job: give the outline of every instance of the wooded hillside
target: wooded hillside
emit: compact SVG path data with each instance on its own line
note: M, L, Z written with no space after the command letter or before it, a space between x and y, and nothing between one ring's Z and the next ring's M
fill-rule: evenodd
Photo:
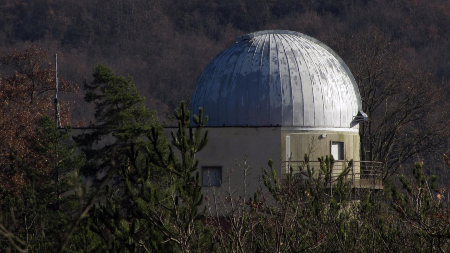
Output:
M450 5L447 0L395 0L391 1L319 0L127 0L68 0L64 1L44 0L2 0L0 5L0 249L9 252L383 252L450 252L450 220L449 157L450 123L450 55ZM240 195L231 188L234 183L223 179L226 194L204 197L195 153L207 147L207 131L202 129L206 122L201 109L195 118L196 130L189 129L189 110L181 100L189 100L200 73L213 57L235 41L236 36L264 29L293 30L317 38L335 50L349 66L359 86L364 108L370 120L360 125L361 159L382 163L383 191L373 189L355 190L348 179L353 160L334 181L332 177L334 158L326 156L313 166L308 155L299 171L309 179L301 182L291 172L282 181L270 161L260 180L260 190ZM52 54L58 54L60 91L71 92L79 88L76 97L60 97L62 128L57 128L52 118L55 76ZM160 118L179 104L172 117L179 127L167 140L153 110L158 109ZM71 142L70 114L73 122L85 117L84 126L91 120L90 130L79 135ZM95 147L96 141L105 136L115 136L114 142L101 147ZM237 168L246 174L253 168L245 159ZM229 216L223 217L211 212L211 208L227 210ZM89 180L94 175L104 175Z
M446 0L419 1L415 0L371 1L344 0L340 1L320 0L316 1L276 0L263 1L249 0L232 0L228 1L214 0L132 0L122 1L116 0L100 1L71 0L63 1L41 0L28 1L6 0L0 4L0 43L2 52L13 48L22 49L33 43L52 54L58 54L60 72L68 79L80 84L85 80L89 80L94 66L100 63L110 66L120 75L131 75L149 107L163 111L172 110L180 100L189 100L197 79L205 66L215 55L235 41L236 36L264 29L282 29L298 31L317 38L338 52L351 67L355 58L349 52L340 49L356 43L361 35L372 35L376 32L392 44L399 45L399 52L396 56L432 74L437 84L450 90L450 53L450 6ZM73 117L79 118L85 107L79 99ZM342 45L335 45L338 40Z

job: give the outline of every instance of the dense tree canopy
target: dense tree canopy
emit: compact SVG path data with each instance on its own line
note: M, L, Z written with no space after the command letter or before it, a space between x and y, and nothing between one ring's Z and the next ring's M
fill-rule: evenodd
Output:
M0 17L0 44L3 48L22 47L30 42L38 44L52 52L60 54L62 74L79 84L90 76L91 69L98 63L102 62L112 67L121 75L131 74L139 89L147 99L146 104L159 110L174 109L180 100L189 100L197 78L210 59L234 41L236 36L263 29L284 29L298 31L314 37L329 45L335 38L329 34L344 36L345 42L352 46L358 38L351 35L375 27L384 36L391 39L393 43L402 42L405 47L398 56L406 61L416 63L435 76L439 84L449 89L449 61L447 52L450 48L450 8L446 1L440 0L422 1L406 0L384 1L331 1L327 0L309 1L275 0L271 1L237 0L229 1L209 0L181 1L141 0L84 2L71 0L62 2L43 0L27 2L8 0L0 4L0 11L5 14ZM348 63L352 64L352 57L345 52L340 55Z
M60 72L71 80L80 83L89 78L91 70L97 62L112 66L119 75L133 75L137 88L146 99L145 104L151 108L160 111L159 117L174 109L181 100L189 101L197 79L205 66L215 55L232 43L238 35L265 29L284 29L298 31L317 38L338 52L356 76L362 93L364 106L374 121L363 127L364 155L371 152L371 158L388 163L390 168L399 166L404 160L423 152L442 154L449 139L441 138L445 143L438 143L427 131L436 135L443 134L442 124L434 124L437 119L448 119L448 111L442 111L450 102L449 61L447 52L450 48L450 8L446 1L440 0L422 1L406 0L384 1L327 1L294 1L276 0L263 2L251 0L213 1L197 0L193 1L161 0L96 1L95 3L79 1L58 2L43 0L24 3L10 0L0 4L1 11L8 14L0 17L0 41L3 49L26 47L29 42L34 43L60 55ZM86 122L93 121L92 112L79 99L73 111L74 119L86 118ZM402 153L401 158L394 161L390 155L394 149ZM413 110L407 118L401 113L411 109L417 104L421 110ZM408 109L395 111L401 105L400 100L409 105ZM397 135L417 129L421 134L411 135ZM372 147L375 137L380 144ZM408 144L402 146L404 150L399 149L399 142ZM371 94L376 94L377 100L371 100ZM424 117L423 112L436 112ZM389 136L385 134L392 131L397 134ZM412 149L412 145L417 145L422 148ZM379 77L377 71L383 71Z
M449 188L429 172L435 169L430 153L438 154L439 166L448 166L439 176L448 178L449 158L441 154L449 144L450 53L450 7L446 0L417 1L413 0L378 1L284 0L259 1L251 0L160 0L94 1L77 0L57 1L45 0L27 1L7 0L0 4L0 86L0 248L13 252L206 252L297 252L301 251L446 252L450 250ZM282 29L298 31L317 38L338 52L354 73L361 92L364 110L372 119L361 127L363 157L385 163L384 179L392 182L382 191L368 190L354 191L345 180L345 172L338 177L333 193L328 190L332 158L322 159L318 168L313 168L306 162L300 169L314 179L300 189L294 176L290 174L284 182L272 170L265 171L260 191L237 197L231 190L224 198L205 199L201 193L195 154L205 147L208 138L202 130L205 120L200 109L196 130L187 128L189 114L183 102L172 117L180 125L169 143L151 108L164 112L175 110L181 100L189 100L197 78L210 59L233 42L236 36L263 29ZM84 100L92 104L92 113L81 99L77 100L75 110L62 106L63 127L84 117L91 123L92 131L78 137L77 148L86 152L78 156L68 138L69 128L56 129L48 115L53 115L54 67L46 52L58 53L60 72L68 79L60 79L61 91L76 91L76 83L85 82ZM203 203L207 209L220 204L233 215L219 217L200 208ZM116 137L114 143L96 148L95 141L109 135ZM407 164L412 158L426 163ZM251 167L244 162L243 171Z
M12 150L21 163L17 168L14 159L9 158L2 168L3 176L19 172L21 184L12 184L2 180L0 206L0 248L15 252L178 252L232 252L365 251L447 252L450 248L448 219L449 201L445 194L449 189L437 183L437 176L428 176L419 162L411 172L399 177L399 187L386 184L384 191L369 189L353 189L347 178L352 160L337 178L331 178L334 161L332 157L323 157L315 169L305 156L305 162L298 169L310 179L302 183L292 172L282 181L270 163L262 178L263 184L258 192L236 195L242 191L227 190L225 180L222 194L212 194L213 199L204 198L199 178L198 161L194 156L207 146L207 132L201 130L207 121L200 108L198 117L194 115L195 129L189 127L189 115L184 102L176 109L173 117L179 125L169 144L153 113L147 109L131 78L118 77L110 68L100 65L94 69L92 82L86 84L86 101L95 103L95 119L90 130L79 136L75 144L68 140L70 128L56 128L50 117L40 117L25 139L28 149ZM113 143L97 146L93 145L101 136L115 136ZM228 215L223 216L207 211L220 208L230 211ZM253 170L244 160L244 171ZM83 152L74 153L75 146ZM22 85L33 86L32 81ZM32 158L23 160L22 155ZM448 164L448 156L443 159ZM248 184L244 176L243 183Z

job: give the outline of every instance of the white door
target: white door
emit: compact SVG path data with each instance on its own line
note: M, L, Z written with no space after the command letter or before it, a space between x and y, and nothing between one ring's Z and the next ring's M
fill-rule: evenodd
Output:
M331 145L331 153L333 156L335 160L344 160L344 143L342 142L332 142Z

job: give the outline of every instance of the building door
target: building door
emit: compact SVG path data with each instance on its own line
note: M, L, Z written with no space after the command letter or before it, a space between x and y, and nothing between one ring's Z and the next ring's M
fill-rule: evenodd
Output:
M344 160L344 142L338 142L332 141L331 144L331 153L333 156L335 160Z

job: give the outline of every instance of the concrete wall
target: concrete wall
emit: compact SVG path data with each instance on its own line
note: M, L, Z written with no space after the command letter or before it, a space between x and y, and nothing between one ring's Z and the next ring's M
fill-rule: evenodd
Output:
M222 167L222 185L204 187L203 192L210 206L212 214L226 215L230 213L231 206L226 197L231 197L237 200L242 197L240 201L249 199L257 191L264 188L261 177L264 169L269 169L268 162L270 158L274 161L274 167L279 178L284 178L286 171L285 161L303 161L305 152L310 154L310 161L317 161L318 157L331 154L331 141L337 141L344 142L344 156L346 161L352 159L360 161L360 145L358 131L326 130L311 130L283 129L279 127L209 127L208 143L204 149L195 156L199 159L200 182L202 182L202 167ZM114 138L108 137L95 146L99 147L112 142ZM178 130L175 128L165 128L165 133L169 141L171 140L170 132ZM71 134L75 135L90 130L78 129ZM359 173L359 167L355 166L355 173ZM338 162L336 167L347 162ZM214 202L215 197L219 202Z
M344 161L348 161L352 159L355 161L360 161L360 140L358 132L354 130L346 131L329 129L331 130L310 131L294 130L282 130L281 137L281 147L282 149L283 161L303 161L305 153L309 155L311 161L318 161L318 158L331 154L331 142L335 141L344 143ZM340 169L347 162L336 162L334 174L336 175L340 173ZM359 174L359 164L354 169L354 173ZM287 169L282 169L283 173L285 173Z
M205 149L197 154L201 165L220 165L226 168L233 168L237 162L242 162L244 155L248 155L248 160L253 167L262 168L267 168L267 163L269 159L273 159L279 167L281 147L280 128L274 127L262 127L258 128L254 127L225 127L223 128L209 128L209 140Z
M256 191L259 186L259 178L264 168L269 169L268 162L271 158L274 162L274 167L279 172L281 165L280 161L281 147L281 132L279 127L213 127L207 128L209 132L208 139L208 143L204 149L195 156L199 159L199 168L206 166L222 166L222 177L223 181L228 180L232 184L240 187L243 186L244 175L242 170L245 165L250 168L247 178L249 191Z
M208 142L206 146L201 152L197 153L196 158L199 159L199 168L201 173L202 166L222 166L222 180L227 179L227 173L230 172L230 181L233 185L240 184L238 188L242 188L243 184L243 174L241 170L246 156L246 165L251 167L250 174L247 179L251 183L248 189L253 191L258 188L259 180L263 168L269 169L268 163L269 159L274 160L274 168L277 168L278 172L281 165L280 161L281 147L280 127L220 127L209 127ZM94 148L100 148L106 145L111 144L115 141L113 136L107 136L94 145ZM76 136L83 133L92 131L92 129L74 129L71 135ZM169 128L164 129L167 138L170 143L171 140L171 131L177 132L177 128ZM173 150L178 154L176 149Z
M211 186L203 188L203 192L211 207L210 211L214 214L225 215L229 214L231 206L227 201L228 197L238 199L242 197L247 200L257 191L262 188L262 183L261 176L264 169L269 169L268 162L271 158L274 162L274 166L279 176L281 165L281 127L209 127L208 143L204 149L195 156L199 159L199 169L201 174L201 168L210 166L214 167L218 166L222 167L222 185L219 187ZM167 136L170 136L170 131L175 131L176 129L166 128ZM247 173L244 172L244 168L248 168ZM213 203L215 197L217 202ZM204 178L200 178L201 183ZM246 190L244 193L244 185Z

